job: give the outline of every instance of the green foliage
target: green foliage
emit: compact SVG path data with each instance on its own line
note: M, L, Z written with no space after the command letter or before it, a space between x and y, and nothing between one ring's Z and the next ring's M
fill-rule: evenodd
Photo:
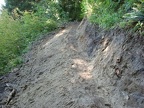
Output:
M81 1L83 0L6 0L6 4L5 8L8 9L9 12L11 12L11 14L15 13L15 11L17 11L21 16L21 12L20 11L24 11L26 10L29 11L35 11L33 12L40 10L38 9L42 10L46 8L49 12L49 10L51 11L55 11L57 10L59 14L63 15L61 17L64 15L66 15L65 13L67 13L67 16L71 19L69 20L80 20L82 19L81 12L82 14L81 9ZM51 16L50 14L54 14L53 13L54 12L49 13L49 15ZM17 9L19 9L20 10L19 12Z
M20 21L22 25L21 24L22 28L22 32L21 30L23 37L27 40L25 41L29 42L33 40L39 35L43 33L48 32L56 28L57 26L56 22L53 21L53 19L48 19L45 17L36 15L36 14L25 12L23 16ZM49 22L46 21L50 20L49 21Z
M5 0L6 4L5 8L8 9L9 12L11 12L16 8L20 9L21 11L28 10L32 10L33 8L33 4L38 2L35 2L39 0Z
M127 20L133 23L136 22L144 22L144 2L140 1L142 2L134 3L134 4L131 11L125 14L123 17Z
M55 29L62 22L67 20L66 14L62 10L55 2L49 2L49 0L46 0L38 3L35 7L35 11L21 11L22 15L19 15L18 13L18 17L13 17L14 15L17 16L17 10L16 13L12 16L11 17L7 11L3 11L1 16L0 17L0 75L7 72L12 68L16 66L21 63L22 63L21 54L26 51L26 49L30 43L43 34L51 31ZM21 10L16 9L19 11ZM60 12L61 10L61 14Z
M116 12L112 12L114 11L110 9L109 10L108 12L105 8L105 10L97 10L99 11L98 14L92 14L91 18L90 19L92 22L97 23L98 23L100 27L107 28L109 28L115 25L119 22L121 21L121 17L122 15L121 11Z
M111 0L88 0L90 1L86 0L83 0L82 7L83 7L83 11L86 13L90 13L89 17L88 15L87 17L94 23L100 24L98 25L105 28L108 28L113 26L118 23L121 19L123 11L118 8L120 2L118 1L119 2L115 2Z
M20 62L17 58L20 54L21 48L22 50L23 44L22 46L23 40L21 34L20 22L12 19L13 18L9 17L7 13L5 12L4 11L0 18L0 74L5 72L9 70L10 68L14 66L18 63Z
M137 22L143 22L144 20L144 1L142 0L109 0L83 0L82 5L82 10L84 15L87 16L88 19L90 19L90 21L97 24L101 27L106 28L110 28L116 25L120 25L125 26L129 25L130 23Z
M68 18L69 16L70 20L74 21L72 20L81 20L83 17L81 13L82 13L81 8L81 4L82 0L58 0L59 5L61 6L63 11L64 11L68 14Z

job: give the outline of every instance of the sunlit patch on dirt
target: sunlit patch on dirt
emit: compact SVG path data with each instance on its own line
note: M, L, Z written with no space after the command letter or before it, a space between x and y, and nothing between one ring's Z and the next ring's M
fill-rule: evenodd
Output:
M47 43L42 46L45 47L47 46L53 41L59 37L62 36L70 30L65 29L61 31L54 36L51 40L46 42Z
M103 43L103 50L105 56L106 54L107 56L108 52L110 52L110 48L108 44L109 44L109 42L108 38L106 38Z
M57 34L56 34L54 38L60 37L61 36L69 30L64 29L66 30L63 30Z
M83 73L79 73L80 77L82 77L82 78L87 80L92 78L92 76L91 72L81 72Z
M69 48L75 51L77 51L77 49L73 47L75 46L71 45Z
M73 59L73 61L75 65L79 70L84 70L82 71L86 70L86 69L88 65L89 64L85 61L81 59L80 59L76 58L78 59Z
M76 68L79 70L77 71L81 71L77 74L84 79L87 79L85 80L92 78L92 73L91 73L94 67L94 66L89 64L87 61L80 59L76 58L78 59L73 59L74 65L73 63L72 68Z
M108 39L106 38L103 43L103 47L106 47L108 44Z
M104 52L104 56L105 54L106 56L109 51L110 53L110 49L108 45L103 52Z
M79 73L79 76L82 77L82 78L87 80L92 78L92 73L91 73L94 67L92 66L94 65L91 65L86 67L86 71L84 72Z

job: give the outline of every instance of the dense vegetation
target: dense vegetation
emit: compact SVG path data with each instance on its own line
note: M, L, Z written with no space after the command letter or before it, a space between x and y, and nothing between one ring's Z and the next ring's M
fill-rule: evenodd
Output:
M83 0L82 5L83 12L85 13L90 20L91 22L95 23L104 28L109 28L117 25L123 26L127 26L129 24L135 24L140 21L141 22L143 22L144 20L144 1L142 0Z
M11 68L16 66L22 62L21 57L20 57L26 50L29 44L37 38L43 34L51 31L55 29L62 24L68 21L78 20L79 21L84 17L88 18L91 22L97 24L101 27L107 29L116 26L124 27L127 26L134 26L139 30L143 27L144 17L144 1L142 0L6 0L6 5L3 10L1 15L0 16L0 74L2 74L9 71Z
M24 9L24 7L22 12L18 7L9 8L6 4L6 9L4 9L0 17L0 74L2 74L9 71L12 67L14 67L20 63L22 62L20 55L23 53L27 50L28 43L29 44L39 36L52 30L53 30L63 22L67 21L68 19L67 15L62 9L56 2L41 1L41 2L33 4L33 8L34 8L32 11L29 7L28 10ZM10 6L13 4L9 4ZM15 0L12 2L13 3ZM10 1L12 0L8 0Z

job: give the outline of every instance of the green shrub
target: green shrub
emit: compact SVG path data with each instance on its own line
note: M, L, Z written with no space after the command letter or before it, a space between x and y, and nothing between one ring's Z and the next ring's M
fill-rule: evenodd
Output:
M130 23L137 22L143 22L144 20L144 1L142 0L109 0L83 0L82 5L82 10L84 15L87 16L90 21L97 24L101 27L106 28L110 28L116 25L120 25L125 26L129 25ZM126 23L127 22L129 23Z
M21 34L21 25L19 21L17 20L13 20L13 18L8 15L7 12L3 12L3 13L0 17L0 74L6 72L6 70L10 70L9 69L17 64L14 59L18 57L21 53L21 49L23 48L23 40Z
M82 13L81 8L81 4L82 0L58 0L58 3L61 8L62 6L62 11L66 12L69 18L69 20L73 21L76 20L81 20L83 17L81 13Z
M10 71L10 69L16 66L21 63L22 63L21 54L24 52L26 52L26 50L29 44L30 43L43 34L51 31L57 28L58 25L62 22L67 20L67 18L66 14L62 10L60 11L61 8L54 2L49 2L49 0L47 1L42 1L37 5L35 7L35 12L31 12L25 11L20 13L24 14L22 16L14 17L10 16L7 12L8 11L3 11L1 16L0 17L0 75L9 71Z
M118 8L119 4L120 6L119 2L115 2L111 0L94 0L86 1L88 0L83 0L82 7L83 12L86 13L88 13L86 14L90 16L86 16L90 19L90 21L99 25L100 27L107 28L114 26L116 24L121 21L123 11Z
M127 20L131 22L144 22L144 3L143 5L144 2L140 1L142 2L134 3L132 9L132 10L124 15L123 17Z

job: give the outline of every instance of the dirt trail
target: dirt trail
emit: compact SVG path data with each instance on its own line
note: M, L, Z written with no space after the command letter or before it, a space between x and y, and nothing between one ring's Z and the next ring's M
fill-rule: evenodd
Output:
M144 48L143 39L136 39L133 37L125 36L127 33L117 29L113 31L102 32L100 29L84 20L80 23L73 23L64 29L53 32L33 44L31 50L24 56L25 62L22 67L14 69L12 73L6 75L0 78L1 82L0 99L1 103L0 104L2 108L144 108ZM6 83L10 83L17 91L16 95L11 101L8 105L4 105L8 96L9 92L6 88ZM139 42L138 44L135 42Z

